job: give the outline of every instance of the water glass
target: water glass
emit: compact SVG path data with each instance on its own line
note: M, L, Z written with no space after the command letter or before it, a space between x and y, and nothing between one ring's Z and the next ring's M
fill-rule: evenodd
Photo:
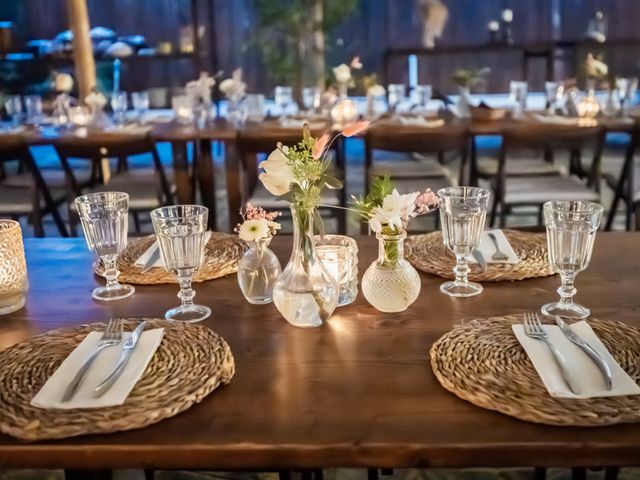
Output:
M246 111L247 118L249 121L260 122L264 120L265 116L265 96L262 94L247 94L244 100L244 107Z
M181 306L170 309L165 314L165 319L190 323L202 321L211 315L211 309L206 306L194 304L195 292L192 287L192 278L203 263L205 244L205 236L207 229L208 209L202 206L194 205L175 205L152 210L151 216L154 229L166 270L176 276L181 289L177 297L181 299Z
M559 100L563 95L563 86L558 82L551 81L547 81L545 84L546 106L547 113L551 115L555 114L557 106Z
M119 124L123 122L128 106L128 101L126 92L113 92L110 103L113 111L113 115L115 123Z
M403 102L405 98L406 88L404 84L390 84L388 87L388 103L390 111L395 112L398 106Z
M26 95L24 101L25 99L26 118L27 122L34 125L39 125L42 119L43 114L42 97L39 95Z
M22 99L21 95L11 95L6 97L4 104L6 115L10 118L12 125L19 125L22 114Z
M178 123L183 124L188 124L193 123L194 115L193 100L191 96L186 94L184 95L176 95L172 97L171 102L172 108L176 119Z
M573 298L576 292L574 285L576 275L581 271L587 268L591 258L596 233L600 225L603 213L603 207L599 203L584 201L549 201L544 204L543 210L547 234L548 259L554 271L561 276L561 285L557 291L560 296L560 301L544 305L541 310L546 315L557 315L578 318L587 318L590 314L590 309L573 302Z
M635 99L638 85L638 78L616 78L616 87L621 105L621 116L626 117L628 114L628 109L630 105L632 105Z
M518 115L523 114L526 109L527 94L528 90L528 85L526 81L510 81L510 100L513 105L513 114Z
M281 108L281 113L280 120L282 121L286 120L287 116L287 110L289 106L293 103L293 92L292 87L288 86L275 86L274 100L276 105Z
M321 90L317 87L304 87L302 93L302 99L304 107L306 110L308 115L318 110L320 106L321 96Z
M134 287L118 283L117 257L127 246L129 194L121 192L104 192L89 194L75 198L75 203L89 250L98 256L103 264L106 281L106 285L93 290L92 295L94 299L102 301L112 301L130 297L135 291Z
M358 290L358 249L356 241L352 238L340 235L315 235L314 242L318 255L325 268L336 281L339 288L339 293L337 306L342 306L347 305L353 302L357 296Z
M26 293L28 289L28 281L24 249L21 229L19 223L13 220L0 220L0 315L11 313L18 310L24 306L26 298Z
M411 100L412 108L417 110L421 112L425 112L427 110L428 104L432 97L432 85L416 85L411 93Z
M150 99L148 91L142 91L138 92L133 92L131 95L133 109L135 110L138 119L142 120L145 115L149 109L150 105Z
M439 190L438 195L441 201L440 208L443 241L446 247L453 252L456 258L456 265L453 270L455 274L455 280L443 283L439 288L443 293L455 297L466 297L478 295L482 292L483 288L480 284L468 281L469 266L468 268L468 259L473 250L477 248L484 227L486 215L489 203L490 193L487 189L472 187L448 187Z

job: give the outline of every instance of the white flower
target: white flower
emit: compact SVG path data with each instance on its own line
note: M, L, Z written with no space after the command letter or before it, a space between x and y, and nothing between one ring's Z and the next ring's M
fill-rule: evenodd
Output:
M107 102L106 98L101 92L97 91L93 91L85 97L85 103L94 111L103 109Z
M591 77L600 78L605 77L608 73L608 65L600 60L596 59L593 54L589 53L585 61L585 69L587 77Z
M60 92L64 92L68 93L72 90L74 82L72 76L66 73L58 73L55 77L54 85L56 91Z
M382 225L380 221L377 217L372 217L369 221L369 223L370 227L373 232L378 233L382 230Z
M221 92L222 92L226 95L230 93L233 90L234 86L234 80L230 78L229 78L222 81L219 86Z
M342 64L333 68L333 72L337 82L341 84L348 83L351 79L351 70L349 66L345 64Z
M269 222L263 219L247 220L240 225L239 230L239 237L243 240L248 242L255 241L268 237L270 235Z
M420 192L415 192L408 194L400 194L395 188L392 193L386 196L383 200L382 206L376 207L372 210L372 215L369 223L373 231L379 232L384 225L394 229L404 229L409 221L414 216L415 208L415 201Z
M259 168L263 169L265 173L261 173L259 177L266 189L274 195L278 196L286 194L290 189L291 184L296 182L292 169L288 163L289 161L285 154L288 148L284 146L275 150L269 155L267 159L259 164Z
M386 91L384 87L382 85L376 84L368 88L367 93L369 96L376 97L381 97L386 95Z
M274 232L281 229L281 224L277 222L273 221L267 221L268 223L268 225L272 232Z

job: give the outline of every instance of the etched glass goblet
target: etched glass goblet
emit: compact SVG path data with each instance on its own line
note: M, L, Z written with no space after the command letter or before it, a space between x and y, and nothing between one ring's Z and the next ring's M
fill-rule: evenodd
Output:
M599 203L584 201L551 201L544 204L543 210L547 235L548 258L552 268L561 276L561 285L557 291L560 296L560 301L544 305L540 310L546 315L556 315L577 318L587 318L590 314L590 309L573 302L573 298L577 290L574 286L575 278L579 272L587 268L591 258L596 233L600 225L603 213L603 207Z
M443 283L439 288L443 293L455 297L466 297L478 295L482 292L483 288L480 284L468 281L469 266L468 261L469 256L479 243L484 226L490 195L489 190L475 187L448 187L439 190L437 195L441 198L440 212L443 240L446 247L453 252L456 258L456 265L453 270L455 274L455 280Z
M211 314L211 309L206 306L194 304L195 292L192 287L192 278L203 263L205 242L205 236L207 229L208 210L205 206L191 205L176 205L156 209L151 212L152 221L166 270L176 276L181 289L177 296L181 299L181 305L165 312L165 319L192 323L207 319Z
M90 250L98 255L104 267L104 275L106 279L106 285L93 290L92 295L94 299L102 301L111 301L126 298L132 295L135 291L134 286L121 284L117 281L118 273L116 264L118 256L127 246L129 194L121 192L104 192L84 195L76 198L75 203L87 244Z

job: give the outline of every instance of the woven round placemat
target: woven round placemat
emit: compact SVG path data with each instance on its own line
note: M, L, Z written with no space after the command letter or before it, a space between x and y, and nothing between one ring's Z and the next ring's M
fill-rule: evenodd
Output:
M597 426L640 422L640 396L627 396L585 399L558 399L549 395L526 353L517 340L511 328L514 323L524 323L522 314L484 319L475 319L456 326L433 345L430 352L432 370L442 386L457 396L478 406L527 421L551 425L572 426ZM621 366L636 382L640 381L640 330L619 322L598 320L591 317L589 324Z
M193 279L195 283L219 278L237 272L238 261L247 249L246 243L238 238L238 236L219 232L212 232L205 248L205 254L203 263ZM156 284L177 283L176 276L168 272L162 267L154 267L143 274L143 268L135 265L136 260L155 242L155 234L135 239L130 239L127 248L118 258L117 265L119 272L118 280L123 283L144 284ZM101 262L96 262L93 267L97 275L103 276L104 271Z
M469 279L473 281L513 281L553 275L553 271L548 262L546 238L544 233L535 233L504 229L504 233L520 261L516 264L488 264L486 271L482 272L480 266L475 263L469 263L470 270ZM452 252L443 244L441 231L408 237L405 247L405 256L417 269L446 278L454 278L453 269L455 265L455 258Z
M159 320L149 320L147 329L165 327L163 339L145 372L123 405L97 409L43 409L29 405L31 400L62 362L90 331L103 330L104 324L92 324L50 331L0 352L0 432L27 441L63 438L88 434L107 433L141 428L175 415L198 403L220 385L228 384L235 372L234 360L228 345L218 334L203 326L180 324ZM137 322L132 319L125 323L126 330L132 330Z

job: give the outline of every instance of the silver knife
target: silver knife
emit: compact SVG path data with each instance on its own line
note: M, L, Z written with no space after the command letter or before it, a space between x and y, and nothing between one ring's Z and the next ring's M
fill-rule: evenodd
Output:
M474 250L473 250L471 254L476 261L479 265L483 273L487 270L488 265L486 260L480 250L476 249Z
M152 268L154 268L155 264L159 259L161 254L160 250L159 245L156 240L154 244L155 248L149 258L145 263L143 267L143 269L141 273L145 273L147 272Z
M610 368L594 348L581 338L572 330L567 322L559 316L554 316L556 324L563 333L565 337L582 349L589 358L594 362L601 372L606 384L607 390L612 390L612 374Z
M146 321L142 321L134 330L128 340L124 343L120 357L115 367L108 377L94 389L94 397L100 397L105 393L106 393L119 377L124 369L137 344L140 337L146 325Z

